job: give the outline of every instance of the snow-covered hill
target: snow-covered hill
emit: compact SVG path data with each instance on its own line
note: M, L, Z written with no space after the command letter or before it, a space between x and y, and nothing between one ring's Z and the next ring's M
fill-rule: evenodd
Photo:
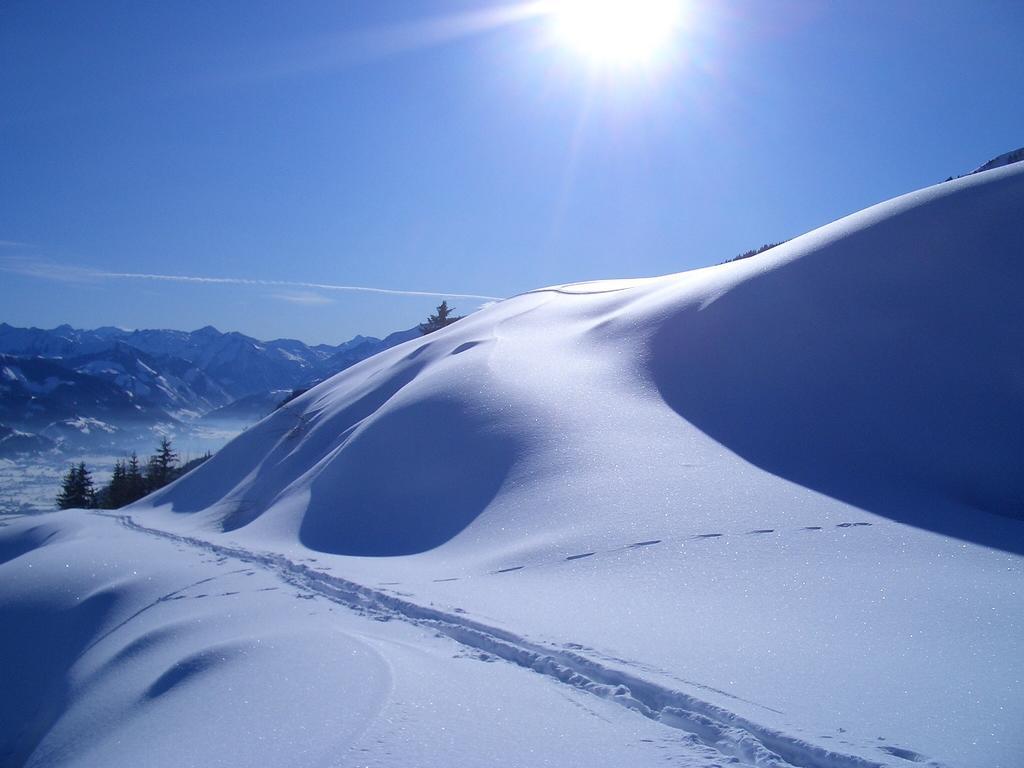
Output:
M243 397L219 408L214 409L204 414L201 420L206 423L232 423L248 425L258 421L272 412L283 402L292 396L293 390L273 390L263 393Z
M62 363L79 373L107 381L139 403L155 405L174 415L187 419L229 403L232 398L217 381L200 369L186 365L178 358L155 359L138 349L122 342L117 342L108 350L67 358Z
M104 376L95 376L44 358L21 358L0 354L0 421L10 424L23 425L36 429L58 420L79 418L86 414L90 417L126 423L150 422L169 418L166 412L149 400L137 400L132 393Z
M994 158L981 166L971 173L977 173L1024 161L1024 147L1012 151L1004 153Z
M69 672L35 671L16 691L44 681L62 691L61 707L21 727L15 746L34 764L88 765L127 761L158 723L207 742L219 761L232 747L249 750L253 730L235 718L242 704L275 723L271 744L303 743L315 765L747 765L774 768L859 768L924 764L1012 768L1022 752L1024 640L1024 164L976 174L880 204L748 259L668 277L554 286L500 302L440 332L399 345L324 382L251 428L190 475L135 505L123 522L91 517L74 530L65 515L36 529L21 520L0 536L14 557L0 568L8 605L43 604L79 633L60 653ZM135 541L158 573L126 575L105 537ZM312 599L309 612L269 606L256 588ZM291 669L281 696L305 706L281 707L274 684L257 680L256 669ZM194 709L213 691L226 727L216 728ZM201 598L203 622L192 624L183 598ZM176 765L174 751L163 747L152 764ZM92 565L61 573L88 551ZM27 568L52 575L35 585ZM321 730L326 715L346 722Z
M1002 538L996 516L1024 518L1024 396L1024 306L1021 302L1024 201L1021 167L1010 167L897 198L791 241L756 259L656 279L611 281L541 289L498 304L432 336L397 347L326 381L236 440L200 472L149 501L198 514L190 523L210 528L284 531L313 550L354 555L412 554L444 544L525 542L533 529L578 529L580 511L622 507L629 495L633 525L705 514L692 508L704 498L749 491L723 488L719 464L753 466L800 486L916 526L1014 550L1019 546ZM622 519L598 514L588 519L587 534L604 525L618 532ZM726 458L713 462L702 454L713 440Z
M35 453L54 449L55 445L53 441L41 435L22 432L0 424L0 458L30 452Z

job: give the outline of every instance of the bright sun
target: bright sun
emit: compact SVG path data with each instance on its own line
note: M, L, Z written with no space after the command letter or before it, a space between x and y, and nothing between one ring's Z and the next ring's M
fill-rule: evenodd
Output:
M677 32L682 21L682 0L549 0L549 11L556 35L562 42L597 64L632 65L648 62L665 49Z

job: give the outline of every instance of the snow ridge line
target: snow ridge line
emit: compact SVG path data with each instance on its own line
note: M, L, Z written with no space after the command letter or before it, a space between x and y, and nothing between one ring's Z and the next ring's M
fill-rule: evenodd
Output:
M750 721L724 708L678 690L668 688L596 662L580 654L536 644L507 631L397 597L296 563L280 554L255 552L143 526L128 515L97 514L112 517L131 530L181 543L272 570L286 582L311 591L362 614L384 621L395 619L430 628L460 644L503 659L632 710L648 718L687 734L690 739L754 768L888 768L887 764L848 754L836 752Z

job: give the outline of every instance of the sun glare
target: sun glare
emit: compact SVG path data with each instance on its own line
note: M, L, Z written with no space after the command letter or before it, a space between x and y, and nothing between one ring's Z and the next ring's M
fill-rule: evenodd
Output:
M550 0L549 11L555 34L563 43L597 64L628 65L648 63L665 50L677 33L683 20L682 0Z

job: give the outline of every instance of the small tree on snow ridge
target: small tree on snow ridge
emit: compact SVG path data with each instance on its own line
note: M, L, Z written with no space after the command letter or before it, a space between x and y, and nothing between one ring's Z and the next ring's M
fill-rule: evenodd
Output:
M449 308L445 299L437 308L437 313L429 316L427 322L419 325L420 334L426 335L453 323L463 318L460 316L453 316L454 307Z

